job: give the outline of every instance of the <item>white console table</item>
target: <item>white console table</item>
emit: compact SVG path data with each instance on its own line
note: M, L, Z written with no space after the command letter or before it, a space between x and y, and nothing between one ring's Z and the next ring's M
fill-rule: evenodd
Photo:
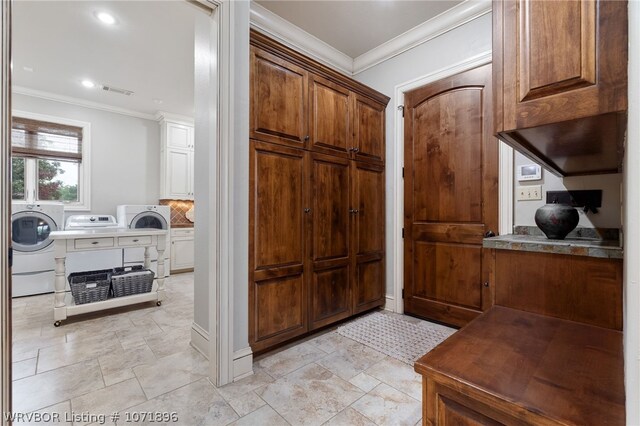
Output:
M100 230L83 230L55 231L50 233L50 238L54 241L55 265L54 325L59 326L61 322L71 316L151 301L155 301L159 307L165 297L165 288L164 281L165 271L164 252L166 248L167 231L155 229L142 229L112 228ZM65 291L67 282L65 262L67 253L75 252L137 247L144 247L144 267L149 269L150 263L149 248L155 246L158 252L157 269L157 282L153 284L155 290L147 293L108 299L104 301L79 305L75 305L72 295Z

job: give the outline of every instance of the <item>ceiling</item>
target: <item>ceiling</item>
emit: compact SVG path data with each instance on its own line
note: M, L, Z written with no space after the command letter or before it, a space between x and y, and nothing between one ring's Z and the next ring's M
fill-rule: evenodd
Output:
M194 45L195 15L203 12L184 1L13 1L13 85L113 106L153 115L159 110L193 117ZM97 83L134 91L134 95L128 96L104 91L99 88L87 89L81 85L82 79L89 79ZM97 19L95 14L104 10L116 18L116 25L106 26Z
M162 111L189 116L194 116L193 90L195 17L202 11L183 0L111 1L37 1L17 0L13 4L13 86L112 106L150 115ZM460 0L439 1L425 0L410 1L398 0L332 1L302 0L258 0L259 4L353 58L358 56L458 4ZM131 96L108 92L99 88L87 89L80 84L85 78L100 84L133 91ZM106 26L96 18L96 13L107 11L116 18L116 25Z
M389 40L434 17L460 3L462 0L385 0L357 1L345 0L339 1L297 0L256 0L259 4L288 21L349 56L355 58Z

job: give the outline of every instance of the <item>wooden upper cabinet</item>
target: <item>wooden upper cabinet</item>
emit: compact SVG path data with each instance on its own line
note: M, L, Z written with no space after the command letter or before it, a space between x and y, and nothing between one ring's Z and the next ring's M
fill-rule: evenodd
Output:
M321 77L313 75L310 79L310 117L311 149L315 151L346 157L349 155L350 131L350 114L349 101L350 93L348 89L333 83Z
M385 155L385 106L364 97L354 94L353 99L354 126L353 135L354 140L353 145L353 154L355 159L374 163L383 164Z
M494 33L493 46L496 130L502 139L524 154L545 166L555 174L564 176L596 173L617 172L619 164L618 147L622 143L626 123L627 95L627 1L581 0L556 1L534 0L500 0L493 3Z
M268 142L277 143L300 148L306 148L308 139L307 115L308 101L308 74L306 70L280 58L252 46L251 51L251 85L250 137Z

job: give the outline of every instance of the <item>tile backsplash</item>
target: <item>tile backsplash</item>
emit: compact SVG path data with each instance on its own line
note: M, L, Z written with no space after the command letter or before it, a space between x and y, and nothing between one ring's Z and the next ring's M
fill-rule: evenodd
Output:
M160 205L166 205L170 206L171 212L171 227L182 227L193 226L193 222L189 221L186 216L186 212L190 210L193 206L195 202L188 200L176 200L164 199L160 201Z

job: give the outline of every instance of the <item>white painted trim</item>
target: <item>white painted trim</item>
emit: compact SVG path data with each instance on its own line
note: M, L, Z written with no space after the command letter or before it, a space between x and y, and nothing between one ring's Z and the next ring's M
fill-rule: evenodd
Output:
M513 233L514 219L514 202L513 198L514 190L514 184L513 180L514 172L514 149L500 141L499 150L499 185L498 189L499 193L499 226L498 233L501 235Z
M204 356L205 358L209 359L209 352L210 348L209 333L200 326L194 322L191 329L191 343L190 341L191 346Z
M13 86L12 91L14 94L18 94L28 96L84 107L129 116L155 121L155 115L144 113L128 109L81 99L39 90L18 86Z
M631 0L628 4L629 67L628 72L628 123L623 172L623 197L624 265L624 345L626 412L626 421L628 425L640 425L640 361L640 189L638 185L640 181L640 168L637 167L640 162L640 106L640 28L637 24L640 20L640 2Z
M391 192L396 196L392 202L395 207L394 211L391 249L387 249L387 253L392 253L392 261L395 267L394 288L393 296L395 300L395 312L404 313L404 306L402 296L402 292L404 281L404 247L402 235L402 229L404 225L404 181L402 175L402 170L404 159L404 123L402 112L399 107L404 104L404 93L411 90L441 79L491 62L491 51L486 51L465 60L395 86L394 93L395 101L393 107L395 112L394 121L395 131L394 142L391 161L395 164L395 174L393 178L393 188ZM504 182L508 180L501 177L499 181Z
M348 75L352 75L353 67L353 58L345 54L286 20L253 1L251 1L250 8L250 22L252 27L257 30L296 50L301 52L326 65Z
M233 357L233 382L240 380L253 374L253 353L251 347L247 347L245 348L234 352Z
M395 312L395 308L396 309L394 297L387 295L385 298L385 303L384 310Z
M194 118L192 117L167 112L163 111L159 111L154 115L154 119L159 122L166 121L174 123L183 124L190 126L194 126Z
M420 45L477 18L478 18L492 11L491 0L468 0L451 8L431 19L380 45L354 59L352 68L355 75L411 49Z
M64 211L91 211L91 145L92 135L90 122L80 121L63 117L48 115L13 109L11 115L23 118L54 123L82 128L82 162L80 163L78 177L80 189L79 196L79 201L76 203L65 204ZM27 200L31 202L36 202L35 199L31 199L27 195ZM37 201L39 204L47 204L47 201ZM33 172L35 181L35 168ZM27 179L25 179L25 184L27 183Z

